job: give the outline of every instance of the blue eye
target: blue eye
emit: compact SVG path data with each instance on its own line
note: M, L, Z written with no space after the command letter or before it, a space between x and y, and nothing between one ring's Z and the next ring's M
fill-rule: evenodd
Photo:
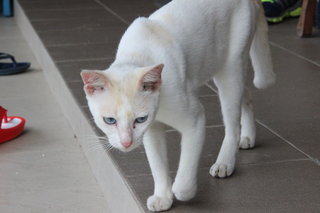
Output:
M148 118L148 116L143 116L145 117L139 117L135 119L135 123L144 123Z
M103 117L104 122L109 125L117 124L116 123L116 119L115 119L111 117Z

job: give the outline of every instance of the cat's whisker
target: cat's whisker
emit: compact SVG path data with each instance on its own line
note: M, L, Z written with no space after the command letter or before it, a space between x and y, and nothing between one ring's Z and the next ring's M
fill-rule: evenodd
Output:
M106 136L88 135L83 135L81 136L85 143L87 143L87 144L89 151L104 150L108 152L109 151L114 148L108 141L107 137Z
M86 141L89 143L93 143L91 147L92 149L94 148L98 148L96 149L102 148L107 152L111 151L112 150L117 150L117 151L119 150L114 148L109 142L107 137L105 136L90 135L86 135L84 136L90 140Z
M110 144L109 143L107 144L103 144L104 150L107 152L111 151L111 150L115 148Z
M108 141L107 137L105 136L90 135L85 135L82 137L86 140L88 139L91 140L95 140L93 139Z
M79 135L79 137L96 137L94 138L99 137L105 137L105 136L91 135Z
M88 148L89 148L89 151L93 151L104 150L106 151L106 147L105 144L97 143L95 144L90 144Z

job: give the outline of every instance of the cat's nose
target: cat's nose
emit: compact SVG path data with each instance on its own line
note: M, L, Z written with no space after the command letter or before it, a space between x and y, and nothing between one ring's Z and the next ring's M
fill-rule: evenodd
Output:
M132 145L132 141L127 141L129 142L121 142L121 143L124 148L128 148Z

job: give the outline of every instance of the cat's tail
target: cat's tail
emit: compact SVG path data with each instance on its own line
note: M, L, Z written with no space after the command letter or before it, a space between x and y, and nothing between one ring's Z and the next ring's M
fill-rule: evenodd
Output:
M256 29L250 50L250 56L255 75L254 76L254 80L253 82L256 88L261 89L267 88L269 86L275 83L276 77L275 73L273 72L273 68L272 61L268 39L268 28L261 3L259 5L259 11Z

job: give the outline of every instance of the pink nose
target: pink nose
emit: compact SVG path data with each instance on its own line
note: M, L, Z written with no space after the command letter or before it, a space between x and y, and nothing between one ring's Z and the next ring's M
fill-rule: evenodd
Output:
M132 145L132 141L128 141L130 142L121 142L122 146L126 148L128 148Z

